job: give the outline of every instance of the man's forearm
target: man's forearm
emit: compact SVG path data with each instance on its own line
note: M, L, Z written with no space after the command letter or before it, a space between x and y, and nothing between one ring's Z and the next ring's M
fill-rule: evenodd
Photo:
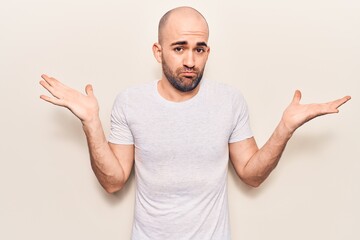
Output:
M114 154L111 149L105 137L101 122L99 118L96 118L90 122L82 122L84 131L86 136L90 155L91 165L94 172L96 176L100 183L107 192L114 192L118 190L122 187L125 182L124 172L122 167L119 161Z
M269 139L262 148L259 149L250 159L247 163L244 168L244 172L245 178L248 182L247 183L253 186L259 186L269 175L272 171L277 165L285 148L287 143L292 136L292 132L288 130L283 121L281 121L278 125L273 133Z
M257 186L264 181L271 172L276 166L283 152L288 141L291 137L295 130L307 122L319 116L336 113L339 112L338 108L352 98L348 96L330 102L319 104L300 104L301 96L301 92L297 90L290 105L286 108L283 114L282 119L272 135L265 145L260 150L256 148L251 148L250 154L247 153L248 159L245 164L240 164L244 161L237 165L237 172L240 172L239 176L247 183L253 186ZM235 163L240 162L235 160Z

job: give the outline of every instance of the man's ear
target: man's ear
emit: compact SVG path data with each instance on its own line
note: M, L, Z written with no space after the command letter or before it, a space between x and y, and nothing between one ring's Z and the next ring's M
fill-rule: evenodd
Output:
M210 53L210 47L208 45L207 50L207 58L206 56L207 60Z
M158 43L154 43L152 48L155 59L156 57L157 62L162 63L162 48L160 44Z

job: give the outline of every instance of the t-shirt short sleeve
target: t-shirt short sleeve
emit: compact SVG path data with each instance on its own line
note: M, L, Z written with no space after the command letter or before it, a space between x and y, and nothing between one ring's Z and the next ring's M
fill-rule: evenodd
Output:
M134 144L134 139L128 124L126 113L128 103L127 98L127 91L120 93L117 97L114 103L111 114L111 119L110 134L108 140L110 142L116 144Z
M232 143L244 140L248 138L251 138L253 135L250 125L248 107L246 102L243 96L239 93L234 96L233 103L234 114L233 125L233 130L231 134L229 139L229 143Z

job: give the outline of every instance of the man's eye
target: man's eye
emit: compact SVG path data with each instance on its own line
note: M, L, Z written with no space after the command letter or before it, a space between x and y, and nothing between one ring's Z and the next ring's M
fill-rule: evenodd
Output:
M196 51L197 53L201 53L205 52L205 49L201 48L197 48Z
M184 49L180 47L177 47L173 49L175 50L174 51L176 52L180 52Z

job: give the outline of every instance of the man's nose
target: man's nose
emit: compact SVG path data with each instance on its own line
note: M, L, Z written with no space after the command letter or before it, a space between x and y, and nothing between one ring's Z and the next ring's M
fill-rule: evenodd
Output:
M194 68L195 64L195 62L194 55L192 51L188 51L187 54L186 53L184 57L183 64L184 66L190 68Z

